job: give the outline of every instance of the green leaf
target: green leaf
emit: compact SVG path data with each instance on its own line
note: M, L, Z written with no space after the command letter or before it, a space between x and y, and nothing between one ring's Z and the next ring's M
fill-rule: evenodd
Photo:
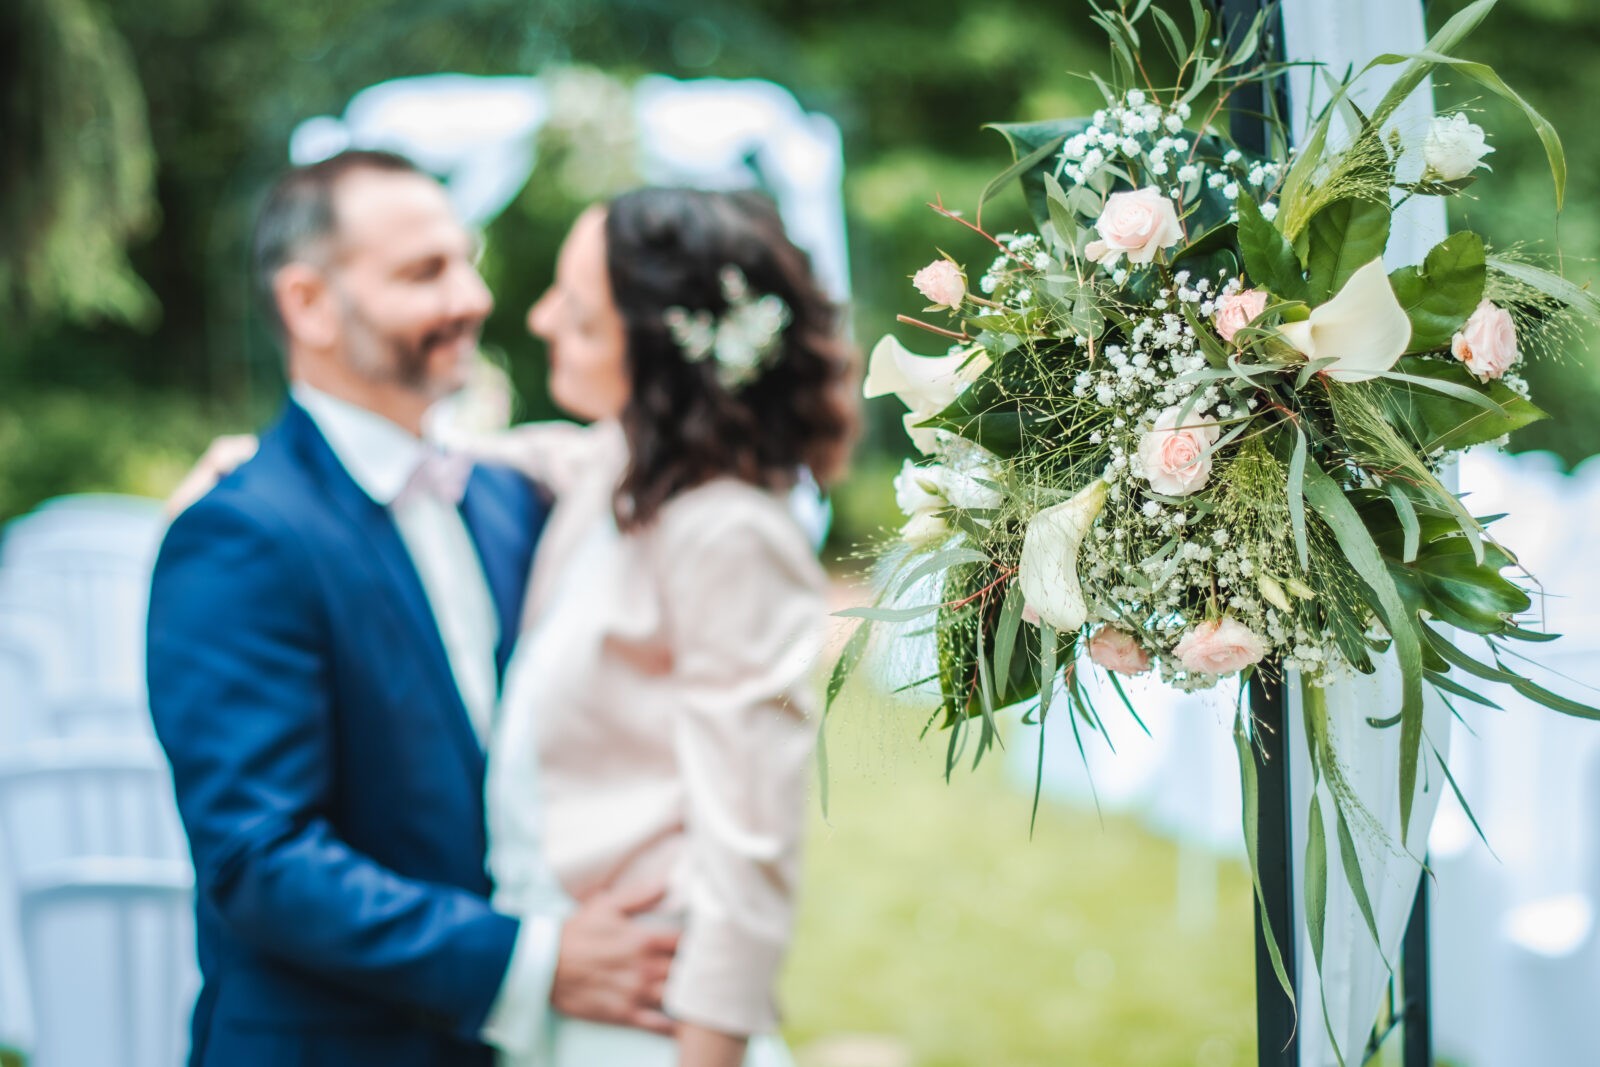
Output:
M1436 51L1426 50L1409 58L1449 68L1465 75L1519 108L1530 123L1545 150L1555 189L1556 208L1558 212L1563 208L1567 174L1567 166L1563 147L1554 126L1520 95L1508 86L1492 68L1486 64L1459 59ZM1379 56L1374 62L1388 61L1403 62L1408 56Z
M1600 297L1587 288L1579 286L1556 273L1528 264L1491 255L1487 260L1488 266L1497 272L1520 282L1580 313L1592 320L1600 320Z
M1313 786L1309 802L1308 835L1305 854L1304 891L1307 929L1317 970L1321 973L1324 945L1324 930L1326 918L1327 872L1327 851L1320 797Z
M1429 251L1421 266L1408 266L1393 272L1388 276L1396 297L1413 324L1409 353L1422 352L1449 346L1452 338L1482 300L1486 276L1486 260L1481 237L1469 231L1463 231L1452 235Z
M1259 813L1260 809L1259 786L1253 749L1244 725L1244 713L1236 717L1233 731L1241 769L1242 819L1245 842L1260 920L1274 972L1284 993L1293 1006L1296 1001L1294 989L1285 969L1277 939L1277 932L1273 928L1268 914L1260 872L1259 849Z
M875 622L892 623L900 623L912 621L930 615L945 606L941 603L901 608L892 608L875 606L846 608L834 613L836 617L849 618L858 618Z
M1446 675L1438 672L1429 672L1426 677L1427 682L1440 690L1462 698L1474 703L1497 710L1503 710L1500 705L1479 693L1465 686Z
M1374 913L1365 884L1352 834L1342 807L1335 797L1336 830L1340 845L1341 861L1347 883L1368 927L1373 944L1378 947L1382 957L1381 940L1378 931ZM1385 966L1390 966L1385 958Z
M1381 392L1381 402L1397 427L1426 455L1440 449L1453 451L1492 440L1546 417L1546 413L1499 381L1481 383L1458 361L1407 356L1395 366L1402 379L1377 379L1370 385ZM1499 412L1466 400L1459 390L1467 390L1492 403ZM1431 384L1425 388L1419 383L1423 378ZM1451 386L1450 390L1438 389L1439 384Z
M1362 73L1375 67L1410 60L1410 65L1396 78L1370 118L1372 125L1381 126L1421 83L1437 64L1424 58L1391 55L1379 57L1368 63ZM1455 48L1471 34L1495 6L1497 0L1478 0L1452 17L1426 42L1425 53L1445 53Z
M1552 710L1584 719L1600 720L1600 710L1559 695L1521 676L1500 667L1491 667L1469 656L1432 628L1423 626L1423 632L1430 645L1453 665L1481 679L1506 685L1532 700Z
M1239 214L1238 239L1247 275L1252 283L1285 300L1304 301L1309 295L1301 264L1292 246L1284 236L1261 212L1255 200L1247 194L1241 193L1236 203Z
M1014 582L1008 586L996 627L994 641L994 675L1002 689L1002 703L1004 703L1004 691L1011 676L1012 662L1016 647L1016 640L1021 626L1024 602L1019 586Z
M900 595L907 593L917 582L931 575L946 571L955 566L971 563L989 563L989 555L974 548L957 546L939 551L921 561L901 578L898 589Z
M1318 466L1312 463L1307 469L1306 492L1307 501L1330 528L1349 563L1374 595L1373 606L1390 635L1402 675L1400 786L1402 841L1404 845L1416 788L1416 775L1422 735L1422 651L1417 620L1404 601L1376 544L1342 488Z
M1403 532L1402 562L1410 563L1416 560L1421 545L1421 525L1415 507L1399 482L1390 479L1385 488L1387 493L1393 504Z
M1044 174L1054 174L1055 164L1051 157L1069 137L1086 129L1091 122L1085 118L1019 123L996 123L987 125L985 129L994 129L1006 138L1017 161L994 179L985 188L981 201L986 202L1010 180L1016 179L1021 186L1028 209L1036 224L1040 226L1049 219L1047 193L1043 180ZM981 226L981 204L977 220Z
M1080 228L1068 203L1067 195L1053 174L1046 173L1041 177L1046 190L1047 210L1050 222L1054 228L1060 245L1069 249L1074 246Z
M849 677L860 663L868 644L872 622L864 621L858 624L843 648L834 666L827 686L823 712L819 718L816 751L816 758L819 777L819 797L824 820L828 818L829 791L829 779L826 745L826 723L835 701Z
M1328 204L1313 216L1308 227L1309 241L1307 260L1309 302L1314 305L1323 303L1342 288L1346 280L1361 267L1382 256L1388 241L1391 217L1389 205L1364 199L1344 198Z
M1475 559L1470 545L1462 538L1450 538L1430 545L1411 566L1412 572L1419 576L1435 614L1451 616L1457 620L1451 624L1479 633L1496 633L1506 623L1506 617L1528 610L1532 602L1526 592L1500 575L1499 570L1514 562L1494 545L1485 545L1485 559L1481 565ZM1464 626L1464 620L1475 624Z
M1307 461L1307 441L1301 426L1294 424L1295 440L1288 469L1287 488L1291 529L1301 570L1306 573L1310 571L1309 551L1305 517L1304 480Z
M982 373L975 382L942 411L919 425L945 429L977 444L1003 458L1013 458L1022 448L1026 428L1042 433L1043 427L1034 428L1029 420L1035 417L1029 399L1038 396L1038 385L1030 353L1017 349L1007 353Z

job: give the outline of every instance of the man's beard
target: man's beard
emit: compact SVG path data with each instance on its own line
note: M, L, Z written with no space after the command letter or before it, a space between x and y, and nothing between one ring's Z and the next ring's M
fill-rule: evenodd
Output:
M351 365L360 376L374 383L391 384L433 399L439 399L458 390L460 382L452 381L447 384L430 380L428 369L431 353L436 349L455 342L465 335L475 335L481 325L480 319L464 318L444 323L413 341L384 334L347 297L341 303Z

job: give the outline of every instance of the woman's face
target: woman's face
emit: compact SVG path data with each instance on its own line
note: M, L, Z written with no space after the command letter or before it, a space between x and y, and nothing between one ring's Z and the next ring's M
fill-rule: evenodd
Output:
M626 333L623 319L613 299L607 270L603 208L596 206L585 211L574 224L560 251L554 282L529 311L527 322L530 332L547 343L550 366L549 390L555 403L570 415L590 421L620 417L632 392L625 359Z

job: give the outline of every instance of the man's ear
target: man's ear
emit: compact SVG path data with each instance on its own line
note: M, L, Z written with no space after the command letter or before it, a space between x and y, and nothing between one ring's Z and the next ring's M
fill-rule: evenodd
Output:
M273 292L287 339L311 349L325 349L336 341L340 327L334 293L324 272L308 263L292 262L280 268L273 280Z

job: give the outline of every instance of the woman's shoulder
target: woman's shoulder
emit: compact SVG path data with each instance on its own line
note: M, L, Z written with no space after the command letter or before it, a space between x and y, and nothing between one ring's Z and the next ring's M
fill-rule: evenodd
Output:
M726 566L784 564L805 576L808 582L822 574L813 542L791 508L787 492L763 488L732 477L720 477L680 493L663 506L654 524L654 538L667 563L699 559L708 562L720 561Z

